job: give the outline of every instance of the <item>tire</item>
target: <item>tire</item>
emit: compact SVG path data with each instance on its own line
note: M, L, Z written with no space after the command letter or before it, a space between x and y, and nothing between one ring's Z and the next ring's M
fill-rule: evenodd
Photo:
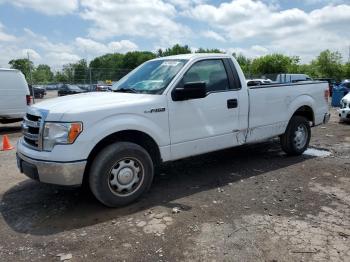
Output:
M150 188L153 180L154 172L154 168L152 160L148 152L143 148L136 144L128 142L117 142L108 146L98 153L92 164L89 175L89 185L91 190L94 195L100 202L109 207L115 207L127 205L137 199Z
M305 117L299 116L293 116L290 121L288 125L285 133L280 137L280 141L281 145L283 151L289 155L300 155L308 148L311 136L311 130L309 122Z

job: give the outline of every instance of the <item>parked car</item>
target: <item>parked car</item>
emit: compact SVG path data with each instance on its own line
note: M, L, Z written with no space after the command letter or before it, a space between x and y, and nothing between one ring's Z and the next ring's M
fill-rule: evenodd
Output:
M339 87L343 87L343 88L348 90L349 92L350 90L350 80L347 79L343 81L337 86Z
M339 116L341 121L348 120L350 120L350 93L349 93L343 97L340 104L341 104L340 109L338 109Z
M59 84L50 84L46 85L46 90L57 90L59 86Z
M267 79L248 79L247 82L247 86L253 86L266 85L274 83L271 81L273 80Z
M87 92L89 92L91 88L92 87L88 84L79 84L78 87Z
M104 204L111 207L125 205L134 201L149 189L152 183L155 168L163 163L223 149L266 140L275 137L280 137L282 149L289 155L300 155L307 149L311 136L310 128L329 121L328 92L328 84L320 82L291 83L289 89L287 84L268 85L264 88L256 87L247 88L246 80L238 63L232 56L225 54L187 54L154 59L144 63L113 85L113 92L99 92L73 96L69 99L52 99L28 108L27 114L31 121L24 120L23 138L19 140L17 148L18 166L20 171L29 177L45 183L64 185L80 185L86 181L95 197ZM39 129L30 129L34 125Z
M333 93L333 88L336 84L336 83L335 79L329 78L318 78L313 80L322 81L327 81L329 85L329 89L330 95L331 97Z
M96 90L94 91L103 92L109 91L112 86L113 85L101 84L97 84L96 86Z
M58 96L63 96L67 95L78 94L86 92L86 91L83 90L76 85L70 85L64 84L66 85L61 86L58 91Z
M29 87L30 95L33 96L33 91L34 93L34 98L43 98L46 94L46 89L44 87L40 86L35 86L33 88L30 84Z
M19 70L11 69L0 69L0 123L9 123L14 122L21 121L27 109L27 106L31 104L32 100L29 90L28 85L24 76Z
M278 74L276 80L276 82L281 83L293 83L303 81L312 81L312 78L305 74Z

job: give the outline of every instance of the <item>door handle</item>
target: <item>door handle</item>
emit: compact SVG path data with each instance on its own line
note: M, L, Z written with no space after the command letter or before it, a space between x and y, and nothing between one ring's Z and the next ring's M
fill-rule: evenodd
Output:
M237 108L238 106L238 100L236 99L230 99L228 100L227 101L227 108L229 109L233 108Z

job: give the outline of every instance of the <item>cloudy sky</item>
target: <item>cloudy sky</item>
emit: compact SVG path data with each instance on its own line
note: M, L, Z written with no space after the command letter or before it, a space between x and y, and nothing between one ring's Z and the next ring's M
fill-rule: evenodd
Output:
M22 57L28 53L35 64L46 63L57 69L63 64L86 58L90 60L96 56L110 52L126 52L134 50L154 50L171 46L176 43L187 44L194 49L199 47L210 48L218 48L228 52L240 52L250 57L254 57L273 52L300 56L303 62L308 62L321 51L326 48L343 53L344 61L348 59L350 40L350 0L293 0L238 0L228 1L206 0L138 0L129 1L123 0L0 0L0 66L7 67L10 59Z

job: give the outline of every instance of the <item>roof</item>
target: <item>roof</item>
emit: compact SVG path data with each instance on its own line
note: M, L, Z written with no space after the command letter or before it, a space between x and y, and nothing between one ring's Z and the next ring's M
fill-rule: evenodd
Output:
M16 69L3 68L0 68L0 71L20 71Z
M209 58L213 57L218 58L227 58L231 56L229 54L217 53L192 53L190 54L184 54L169 56L157 58L155 60L175 59L184 59L189 60L199 58Z

